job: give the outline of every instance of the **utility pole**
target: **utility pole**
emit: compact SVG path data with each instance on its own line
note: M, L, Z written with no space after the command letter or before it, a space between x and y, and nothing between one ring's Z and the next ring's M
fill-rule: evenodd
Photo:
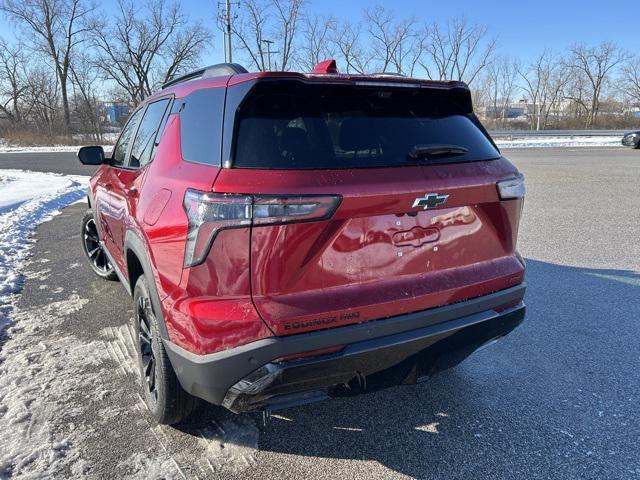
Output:
M231 28L231 0L226 0L225 17L225 23L226 31L225 29L226 43L225 58L226 62L231 63L232 61L232 51Z
M224 13L222 14L223 32L223 41L224 43L223 47L225 55L225 62L230 63L232 62L232 34L231 36L232 29L232 21L235 17L231 14L231 9L233 2L230 0L225 0L224 7ZM217 4L220 6L221 4Z
M267 44L266 50L268 61L268 69L270 72L272 68L271 63L271 54L279 53L279 51L272 51L271 49L271 45L275 42L271 40L262 40L263 43Z

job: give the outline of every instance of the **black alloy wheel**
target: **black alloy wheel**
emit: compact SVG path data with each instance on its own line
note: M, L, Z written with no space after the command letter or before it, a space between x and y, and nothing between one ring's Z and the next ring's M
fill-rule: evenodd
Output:
M84 252L89 263L94 272L99 276L106 279L113 280L117 278L113 267L107 255L101 242L95 219L92 211L88 210L85 215L82 222L82 243Z

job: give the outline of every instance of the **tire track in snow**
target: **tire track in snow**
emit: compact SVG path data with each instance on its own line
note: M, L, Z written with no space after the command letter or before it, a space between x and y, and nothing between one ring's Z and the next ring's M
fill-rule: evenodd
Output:
M202 425L192 432L192 439L195 444L185 449L183 435L172 427L153 424L147 413L147 408L141 395L137 393L136 407L140 412L145 424L144 428L150 430L163 453L162 458L153 460L154 464L172 465L176 468L164 472L163 476L170 478L206 478L212 474L220 475L226 472L239 472L256 464L259 431L254 423L246 417L233 415L229 412L221 413L220 417L209 424ZM111 359L119 366L118 373L127 377L133 388L139 383L138 370L134 341L133 318L127 324L116 327L107 327L100 332L104 338L105 350ZM130 464L141 464L141 477L149 477L148 462L151 458L143 459L135 454L130 460Z

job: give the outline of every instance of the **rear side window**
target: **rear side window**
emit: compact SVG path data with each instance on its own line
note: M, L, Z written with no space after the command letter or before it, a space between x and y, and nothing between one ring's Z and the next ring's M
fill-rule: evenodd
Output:
M469 110L469 105L459 95L448 90L354 86L312 85L296 82L258 83L242 106L237 120L234 165L240 167L282 169L324 169L399 166L403 165L486 160L499 157L499 153L477 125ZM439 146L444 145L463 147L458 151L415 159L410 154L418 146Z
M144 109L139 109L130 117L121 134L112 156L112 165L116 166L120 166L124 165L126 159L126 155L136 130L137 125L143 110Z
M156 134L160 125L169 103L170 99L166 98L149 104L140 123L132 148L129 162L129 166L133 168L138 168L144 166L152 161L156 143L155 145Z
M195 91L183 99L180 111L181 139L182 156L184 160L199 163L220 166L222 123L224 107L225 88L214 88Z

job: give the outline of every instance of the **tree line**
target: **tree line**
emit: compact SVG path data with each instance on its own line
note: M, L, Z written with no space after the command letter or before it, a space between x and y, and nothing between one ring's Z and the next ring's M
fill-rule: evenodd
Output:
M74 133L85 133L100 141L103 133L101 99L108 98L134 106L178 72L198 67L202 52L211 43L212 33L202 22L191 20L182 12L179 1L161 0L118 0L116 11L104 11L91 0L1 0L0 10L19 32L18 41L13 43L0 38L0 112L9 124L8 129L29 129L52 138L58 135L69 137Z
M461 17L439 22L403 15L380 4L364 10L358 18L339 18L334 15L319 15L309 12L310 0L244 0L234 6L231 29L235 56L251 70L311 70L319 61L334 57L343 73L393 73L438 80L446 79L467 81L472 90L476 107L484 114L486 123L495 128L514 126L513 105L522 105L519 126L534 129L566 127L588 128L621 126L634 123L630 113L640 105L640 58L610 42L573 44L563 51L546 50L526 61L500 54L499 37L485 27ZM213 48L215 26L222 28L222 17L210 10L207 23L187 17L177 0L118 0L115 11L98 7L94 0L0 0L0 11L16 28L19 40L12 42L0 38L0 115L3 131L33 131L51 138L82 133L101 141L104 130L103 100L123 102L133 107L174 76L199 67L203 54Z
M336 58L341 71L349 73L374 73L387 72L438 80L448 79L465 81L472 89L475 107L483 112L485 122L492 128L515 126L532 129L565 128L625 127L640 123L630 113L640 110L640 56L634 52L627 52L611 42L593 44L577 43L560 52L547 49L528 61L500 54L499 37L484 26L474 23L461 16L444 21L432 21L400 15L394 10L378 5L364 10L359 18L339 18L334 15L316 15L305 12L306 0L246 0L233 25L234 41L242 53L243 60L254 69L267 70L270 65L277 70L298 69L309 71L318 62L327 58ZM513 105L522 104L520 123L511 120Z

